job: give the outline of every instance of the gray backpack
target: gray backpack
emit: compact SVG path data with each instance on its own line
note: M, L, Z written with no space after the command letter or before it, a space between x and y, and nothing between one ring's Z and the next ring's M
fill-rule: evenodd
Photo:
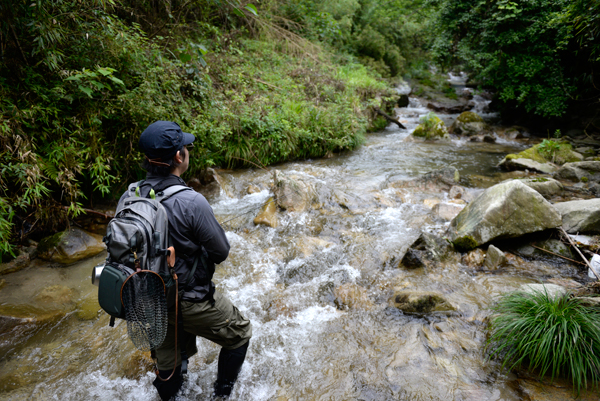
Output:
M170 253L169 227L167 215L162 202L177 193L191 188L181 185L172 185L161 191L156 193L151 189L148 199L140 196L140 187L144 181L140 181L129 185L128 192L129 196L120 202L113 219L109 222L104 240L107 246L108 256L105 266L100 276L98 298L100 306L111 316L110 326L114 326L114 318L126 319L126 313L123 301L123 288L128 279L138 271L153 272L161 278L165 289L174 284L172 276L167 264L167 258ZM156 301L162 303L165 298L160 296Z

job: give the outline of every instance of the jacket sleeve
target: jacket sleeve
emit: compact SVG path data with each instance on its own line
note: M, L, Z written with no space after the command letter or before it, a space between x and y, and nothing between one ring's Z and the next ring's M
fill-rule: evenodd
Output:
M195 237L196 243L203 246L206 251L211 262L217 264L221 263L227 258L230 248L225 232L216 219L213 212L212 208L206 200L201 194L197 194L194 200L193 205L194 210L191 214L192 224L192 228Z

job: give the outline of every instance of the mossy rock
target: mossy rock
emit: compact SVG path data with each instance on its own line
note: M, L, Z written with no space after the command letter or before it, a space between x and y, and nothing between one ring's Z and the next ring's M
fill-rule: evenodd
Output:
M95 319L98 315L98 313L101 308L99 304L96 296L91 296L84 299L78 303L77 308L76 315L78 319L83 320L91 320Z
M484 122L483 118L476 113L470 111L466 111L462 113L457 117L456 121L463 123L482 122Z
M457 250L462 252L469 251L476 248L478 245L477 241L471 236L469 235L465 235L465 236L457 238L457 239L452 242L452 243Z
M393 295L392 304L397 308L408 314L423 315L433 313L446 313L455 311L455 308L446 300L438 294L430 292L410 291L400 291Z
M77 228L73 228L57 233L41 240L38 246L38 257L45 260L56 262L67 265L95 255L105 250L106 246L102 241L102 237L98 235L89 233Z
M581 155L573 151L571 144L564 142L558 142L552 141L555 145L548 145L548 142L546 141L525 150L517 154L510 154L506 156L506 160L524 158L533 160L540 163L553 162L560 165L567 163L583 161Z
M423 122L417 126L413 132L413 136L426 139L427 140L433 140L445 138L448 138L448 131L444 123L440 118L433 114L428 114L425 118Z

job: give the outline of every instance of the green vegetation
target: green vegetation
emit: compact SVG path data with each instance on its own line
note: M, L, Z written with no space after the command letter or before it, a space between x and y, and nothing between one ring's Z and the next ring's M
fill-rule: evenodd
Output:
M49 2L5 2L0 5L0 112L0 255L13 254L15 245L29 237L37 240L61 227L95 203L117 199L126 183L141 177L137 137L146 126L157 119L174 120L198 138L190 176L209 166L238 167L317 157L358 147L367 131L383 127L385 122L370 111L373 105L389 112L397 95L383 78L403 74L425 44L424 17L410 10L424 6L424 0L397 0L381 5L375 1L267 1L256 6L246 0L202 0L159 2L120 0L94 0L83 2L60 0Z
M476 248L478 245L477 241L471 236L467 235L462 237L458 238L452 242L454 246L458 251L463 252L469 251Z
M532 370L538 370L540 377L550 374L551 380L561 375L572 379L573 389L576 394L589 386L597 387L600 382L600 309L584 306L576 299L567 294L554 297L540 292L529 294L520 291L503 295L494 309L495 315L492 320L489 344L493 351L491 355L501 358L504 366L511 370L524 365Z
M547 139L544 139L541 143L525 150L517 154L508 154L505 158L510 159L527 158L542 163L551 162L556 163L561 165L565 163L580 161L580 159L573 153L572 146L570 143Z
M449 68L458 64L472 73L472 79L495 91L507 110L521 109L527 112L546 117L563 115L569 105L584 106L596 102L600 93L597 77L600 65L600 43L597 39L600 32L600 3L596 0L540 0L521 2L509 0L490 1L486 0L435 0L439 12L432 21L436 30L432 48L438 61Z

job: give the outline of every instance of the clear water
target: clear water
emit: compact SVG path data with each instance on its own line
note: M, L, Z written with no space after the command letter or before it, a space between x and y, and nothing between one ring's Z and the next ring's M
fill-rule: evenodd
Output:
M406 270L397 267L398 259L422 230L442 234L448 223L434 216L423 201L429 198L446 199L446 193L425 194L386 188L390 180L409 179L442 167L455 166L463 177L497 175L496 164L509 152L524 148L521 144L504 141L494 144L474 143L457 140L442 144L403 141L418 123L419 117L428 112L417 99L412 99L408 108L398 110L398 116L409 129L401 131L394 126L368 136L366 144L357 151L332 158L283 164L276 168L311 184L319 196L314 209L303 213L280 212L277 229L252 224L257 209L269 198L270 172L256 170L221 172L226 185L220 196L210 200L218 219L225 223L232 251L228 260L218 267L215 279L218 289L227 295L253 322L254 334L243 370L231 400L519 400L512 378L502 373L496 363L485 360L485 331L488 308L499 294L539 280L548 273L548 266L533 266L492 275L471 270L456 260L428 269ZM67 268L56 268L43 264L4 277L6 285L0 292L0 307L34 308L54 316L43 326L21 325L0 333L0 400L159 400L151 384L155 376L149 370L148 356L135 350L128 339L124 323L110 329L106 313L100 312L90 320L82 320L78 314L85 305L95 301L97 288L90 284L91 267L103 259L103 255ZM208 400L216 373L219 348L206 340L197 339L199 354L192 358L181 400ZM460 312L450 317L418 317L403 315L389 301L396 289L438 291ZM68 301L58 307L39 298L40 291L54 284L71 290ZM251 183L263 191L248 195L246 189ZM448 123L457 116L444 116Z

